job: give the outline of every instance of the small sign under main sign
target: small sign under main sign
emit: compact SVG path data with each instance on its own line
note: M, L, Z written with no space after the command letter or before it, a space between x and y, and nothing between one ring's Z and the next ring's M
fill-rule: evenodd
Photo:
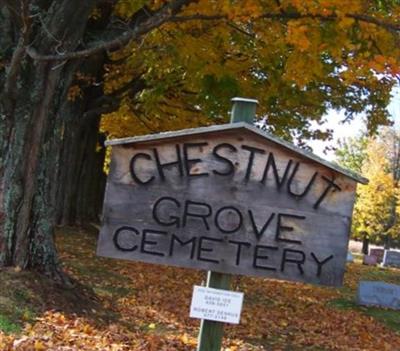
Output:
M243 300L243 293L230 291L199 286L194 286L191 306L190 311L190 317L193 318L203 319L234 324L239 324Z

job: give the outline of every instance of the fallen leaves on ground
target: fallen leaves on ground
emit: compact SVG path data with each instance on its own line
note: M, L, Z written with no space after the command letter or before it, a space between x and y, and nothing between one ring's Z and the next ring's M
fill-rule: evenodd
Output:
M52 309L36 318L33 322L26 323L21 333L8 335L0 332L0 350L35 351L47 350L66 351L84 351L88 350L121 351L129 350L138 351L187 351L196 349L199 321L188 317L193 285L200 285L206 279L203 272L177 268L100 258L95 256L95 236L69 231L59 233L57 240L59 250L67 271L83 285L91 288L97 296L99 307L111 315L109 319L93 307L81 314ZM372 268L351 263L346 274L345 287L340 289L330 288L258 278L241 277L234 280L232 289L244 291L245 299L240 325L226 325L223 351L302 350L397 350L400 344L400 334L364 313L362 308L339 309L331 303L337 299L354 299L355 289L361 276L368 274ZM392 269L390 277L396 280L400 272Z

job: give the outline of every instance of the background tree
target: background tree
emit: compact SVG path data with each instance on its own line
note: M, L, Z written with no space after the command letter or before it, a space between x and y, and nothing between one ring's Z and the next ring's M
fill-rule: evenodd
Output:
M377 136L373 137L360 136L343 141L336 153L337 159L339 164L361 173L369 179L369 184L358 187L353 219L352 233L354 238L363 241L363 253L368 254L368 243L380 244L384 243L386 248L390 247L392 239L398 237L399 225L398 221L399 173L399 135L393 127L391 128L383 128Z
M368 242L377 242L385 236L387 231L387 226L391 218L391 204L396 194L393 179L389 171L390 165L386 156L386 151L383 145L374 139L370 139L366 151L367 157L362 167L363 175L369 179L369 183L364 186L360 186L357 192L357 201L355 205L353 223L353 237L364 240L363 252L368 255Z
M260 101L260 117L267 117L268 129L283 137L301 142L308 138L324 138L329 134L309 129L311 121L323 124L322 114L329 108L345 108L349 119L355 113L366 111L368 128L372 131L388 121L386 108L399 66L399 5L393 1L360 1L345 2L337 0L297 1L224 0L216 2L198 0L143 1L131 0L76 1L71 0L1 0L0 5L0 96L0 264L34 268L58 279L63 279L58 263L52 237L57 218L77 218L76 212L89 207L97 196L92 196L101 184L88 194L79 195L88 189L94 167L100 167L101 163L94 155L98 138L97 127L101 113L110 113L101 124L110 135L144 133L224 121L230 98L238 94L257 97Z
M362 169L365 162L368 156L367 152L367 148L369 139L367 135L362 134L355 137L351 137L344 139L339 140L337 149L335 151L335 159L338 164L343 167L358 173L362 173Z

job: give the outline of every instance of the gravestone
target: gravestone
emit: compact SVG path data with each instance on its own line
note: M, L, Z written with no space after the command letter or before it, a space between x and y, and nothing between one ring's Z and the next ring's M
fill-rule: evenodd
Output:
M400 253L399 251L389 250L385 250L385 252L383 260L383 266L390 266L400 268Z
M384 262L383 261L384 253L385 250L384 249L376 248L371 248L369 252L369 255L374 256L377 258L377 262L380 263Z
M374 266L377 265L377 257L370 255L364 255L363 260L363 264L366 265L370 265Z
M351 252L349 251L348 250L347 257L346 261L351 263L354 262L354 258Z
M378 281L360 281L358 288L358 304L363 305L370 306L370 305L383 307L395 309L400 309L400 286L398 285L390 284Z
M341 285L345 268L351 219L357 182L366 183L365 179L321 159L246 123L206 127L110 141L108 145L112 146L112 158L107 183L103 213L103 222L98 243L97 253L102 256L193 268L223 273L250 275L336 286Z

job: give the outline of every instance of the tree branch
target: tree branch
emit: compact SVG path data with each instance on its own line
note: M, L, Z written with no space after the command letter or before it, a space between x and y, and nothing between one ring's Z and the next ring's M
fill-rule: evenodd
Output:
M247 32L228 20L227 15L207 15L197 14L186 16L177 16L182 7L198 0L177 0L163 7L153 15L139 24L131 30L126 31L112 40L105 42L100 42L93 44L93 46L83 50L63 54L49 55L43 55L39 53L32 47L28 47L26 52L32 59L40 61L57 61L68 60L91 56L102 51L107 51L119 49L131 41L136 40L142 36L165 23L169 22L180 23L197 20L204 21L213 21L222 20L226 21L227 25L248 36L254 37L252 33ZM336 20L340 17L335 14L328 15L310 14L303 14L295 12L281 12L277 13L265 13L254 20L267 19L284 20L310 18L325 21L332 21ZM396 34L400 32L400 24L391 23L369 15L348 13L343 16L365 23L374 24L391 32Z
M37 52L32 46L27 48L26 52L32 59L40 61L60 61L88 57L103 51L107 51L119 49L133 40L136 40L145 34L171 20L181 9L183 7L189 4L198 1L196 0L177 0L164 6L152 16L142 22L132 29L124 32L112 40L95 44L91 47L83 50L63 54L47 55L43 55Z
M20 36L16 47L13 53L11 58L10 63L7 68L6 75L4 93L12 102L15 98L15 90L18 79L18 76L21 69L20 63L24 58L26 54L26 43L28 42L31 29L31 22L28 15L28 3L25 1L21 1L21 14L20 19L22 26Z
M307 13L303 14L295 12L280 12L278 13L267 13L260 16L255 19L267 19L284 20L309 18L322 20L331 21L338 19L340 17L335 14L330 15L308 14ZM374 24L387 30L396 33L400 32L400 24L396 24L392 23L376 18L372 16L361 14L354 14L350 13L345 15L345 17L354 19L363 22ZM208 15L194 14L196 15L184 16L176 16L171 19L170 22L184 22L197 20L206 21L212 21L224 19L226 20L228 16L222 15Z
M255 34L247 31L243 29L231 22L227 22L227 25L237 31L249 37L254 39L256 36Z
M396 33L400 32L400 24L395 24L387 22L371 16L360 14L347 14L346 17L372 24L374 24L387 30L391 32Z

